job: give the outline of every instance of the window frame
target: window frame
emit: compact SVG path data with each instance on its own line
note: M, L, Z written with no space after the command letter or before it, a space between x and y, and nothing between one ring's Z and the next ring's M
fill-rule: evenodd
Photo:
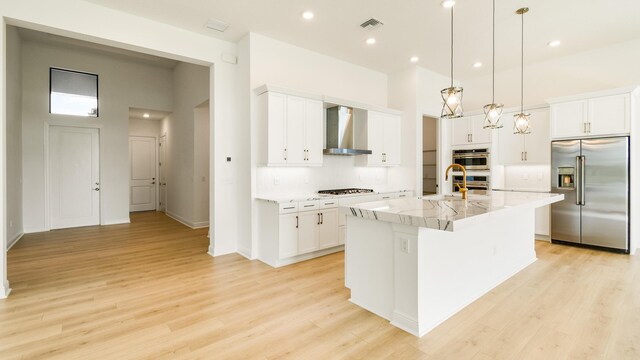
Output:
M52 115L73 116L86 117L92 117L99 118L100 109L99 86L99 74L81 71L62 68L56 67L50 67L49 70L49 105L49 114ZM95 76L96 80L96 101L97 107L95 116L91 115L80 115L66 114L52 113L51 108L52 83L52 72L55 71L62 71L66 72L86 75Z

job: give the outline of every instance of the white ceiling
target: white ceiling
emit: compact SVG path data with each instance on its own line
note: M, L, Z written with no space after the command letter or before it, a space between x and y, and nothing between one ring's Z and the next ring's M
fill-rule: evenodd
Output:
M91 2L173 25L203 34L235 42L251 31L386 73L393 73L411 65L408 60L413 54L420 57L419 65L444 74L449 73L449 11L440 6L440 0L281 0L275 1L253 0L86 0ZM520 58L520 19L514 10L527 5L532 10L525 16L526 48L526 63L537 62L633 39L640 38L640 0L496 0L497 13L496 66L498 71L519 66ZM461 80L487 74L491 67L491 0L458 0L456 6L456 78ZM230 23L229 29L223 34L203 27L209 16ZM359 24L373 16L385 23L383 27L370 33L360 28ZM314 11L316 17L310 21L302 20L301 13L306 10ZM554 39L562 40L562 46L555 48L548 47L547 42ZM365 38L375 36L378 41L374 46L365 46ZM475 70L471 64L480 60L485 66Z
M150 109L136 108L129 108L129 119L138 119L157 120L161 120L171 113L170 112ZM149 116L148 118L144 118L144 114L148 114Z

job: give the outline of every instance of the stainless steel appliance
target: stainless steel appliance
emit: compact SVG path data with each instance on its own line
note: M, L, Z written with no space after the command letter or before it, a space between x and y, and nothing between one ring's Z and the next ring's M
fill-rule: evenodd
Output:
M480 176L476 175L467 175L467 190L490 190L490 177L484 175ZM452 177L452 192L459 192L459 188L455 185L458 184L461 188L463 184L463 175L456 175Z
M360 149L356 149L355 144L355 129L354 109L346 106L336 106L326 109L326 147L323 152L326 155L355 155L372 154L372 150Z
M468 149L452 150L452 163L457 164L464 166L468 170L490 170L490 154L489 149L485 148L481 148L477 149Z
M613 137L593 139L557 141L552 142L552 191L566 195L564 201L551 205L552 216L551 237L553 242L579 244L605 248L629 253L629 195L630 191L629 150L629 137Z
M349 188L345 188L347 189L340 189L322 190L318 191L319 194L332 195L338 195L357 194L367 193L371 193L374 191L371 189Z

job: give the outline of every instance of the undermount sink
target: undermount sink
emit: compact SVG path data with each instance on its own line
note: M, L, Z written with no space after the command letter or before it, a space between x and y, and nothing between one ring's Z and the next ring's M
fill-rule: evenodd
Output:
M443 195L438 195L424 196L423 198L427 200L446 201L463 201L461 194L457 194ZM474 201L478 201L489 200L491 196L488 196L484 190L472 190L467 193L468 200Z

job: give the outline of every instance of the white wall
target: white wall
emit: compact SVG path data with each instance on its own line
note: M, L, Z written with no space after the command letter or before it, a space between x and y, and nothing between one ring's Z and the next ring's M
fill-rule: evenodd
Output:
M525 105L533 105L544 104L546 99L557 97L574 95L593 91L604 90L640 84L640 39L592 50L525 66ZM496 73L496 99L504 104L505 108L520 106L520 67ZM491 89L491 80L490 75L464 81L465 105L465 110L478 110L488 102Z
M173 111L165 120L168 146L167 187L167 214L180 220L191 226L195 226L194 215L194 109L209 99L209 68L180 62L173 70L172 78L173 98Z
M101 224L125 223L129 221L129 160L128 145L129 123L129 107L149 108L167 111L171 109L172 78L170 69L143 64L97 51L89 51L79 47L67 45L53 45L39 42L23 41L23 110L23 208L25 232L36 232L48 230L45 221L45 167L44 122L68 126L85 126L90 124L100 128L101 154L100 174L101 190ZM99 74L99 117L93 118L48 114L49 77L50 66Z
M8 248L20 237L23 232L22 197L22 127L21 123L22 111L22 86L21 53L21 40L15 27L7 27L7 61L6 65L7 71L7 88L13 90L7 94L6 140L7 162L7 185L7 213L6 221L8 226L6 232Z
M259 114L257 108L257 97L253 90L265 84L275 85L314 94L331 96L379 106L387 106L387 76L382 73L285 43L251 32L239 43L240 67L246 75L241 84L244 90L244 97L250 99L251 104L252 184L252 195L310 194L322 189L357 186L388 189L387 170L383 168L355 167L355 158L325 156L323 168L267 168L258 163L260 146L255 146L266 139L259 122ZM257 218L252 219L253 239L240 239L239 251L249 258L257 255L252 249L257 249ZM253 214L258 213L254 206Z
M157 120L149 119L145 119L129 118L129 135L132 136L160 137L161 131L161 121Z
M250 237L250 232L245 225L238 234L238 226L234 227L226 221L228 217L239 217L250 212L250 185L248 176L245 184L238 176L243 172L250 173L249 152L244 145L248 137L243 139L242 134L249 134L236 129L248 128L249 117L242 117L241 109L248 106L248 100L241 96L236 85L238 72L236 65L220 61L222 54L236 54L236 45L137 16L106 8L81 0L58 0L54 2L44 2L36 0L3 1L0 12L3 22L0 26L0 48L4 49L0 63L0 99L5 99L7 94L6 79L6 44L5 35L6 23L99 43L213 67L210 73L210 92L213 96L212 126L210 135L213 140L210 177L213 179L210 196L217 199L210 215L212 226L210 252L215 255L235 252L238 237ZM0 101L0 192L0 223L1 245L6 246L6 223L5 219L6 197L5 173L6 169L6 101ZM0 296L9 289L6 273L6 254L0 252ZM229 155L239 160L232 165L218 159ZM237 201L245 196L246 201Z
M192 221L196 227L207 226L209 222L209 162L210 158L209 153L210 142L209 140L210 122L209 111L210 113L209 100L194 109L194 139L193 143L194 153L194 167L193 206L194 212Z

